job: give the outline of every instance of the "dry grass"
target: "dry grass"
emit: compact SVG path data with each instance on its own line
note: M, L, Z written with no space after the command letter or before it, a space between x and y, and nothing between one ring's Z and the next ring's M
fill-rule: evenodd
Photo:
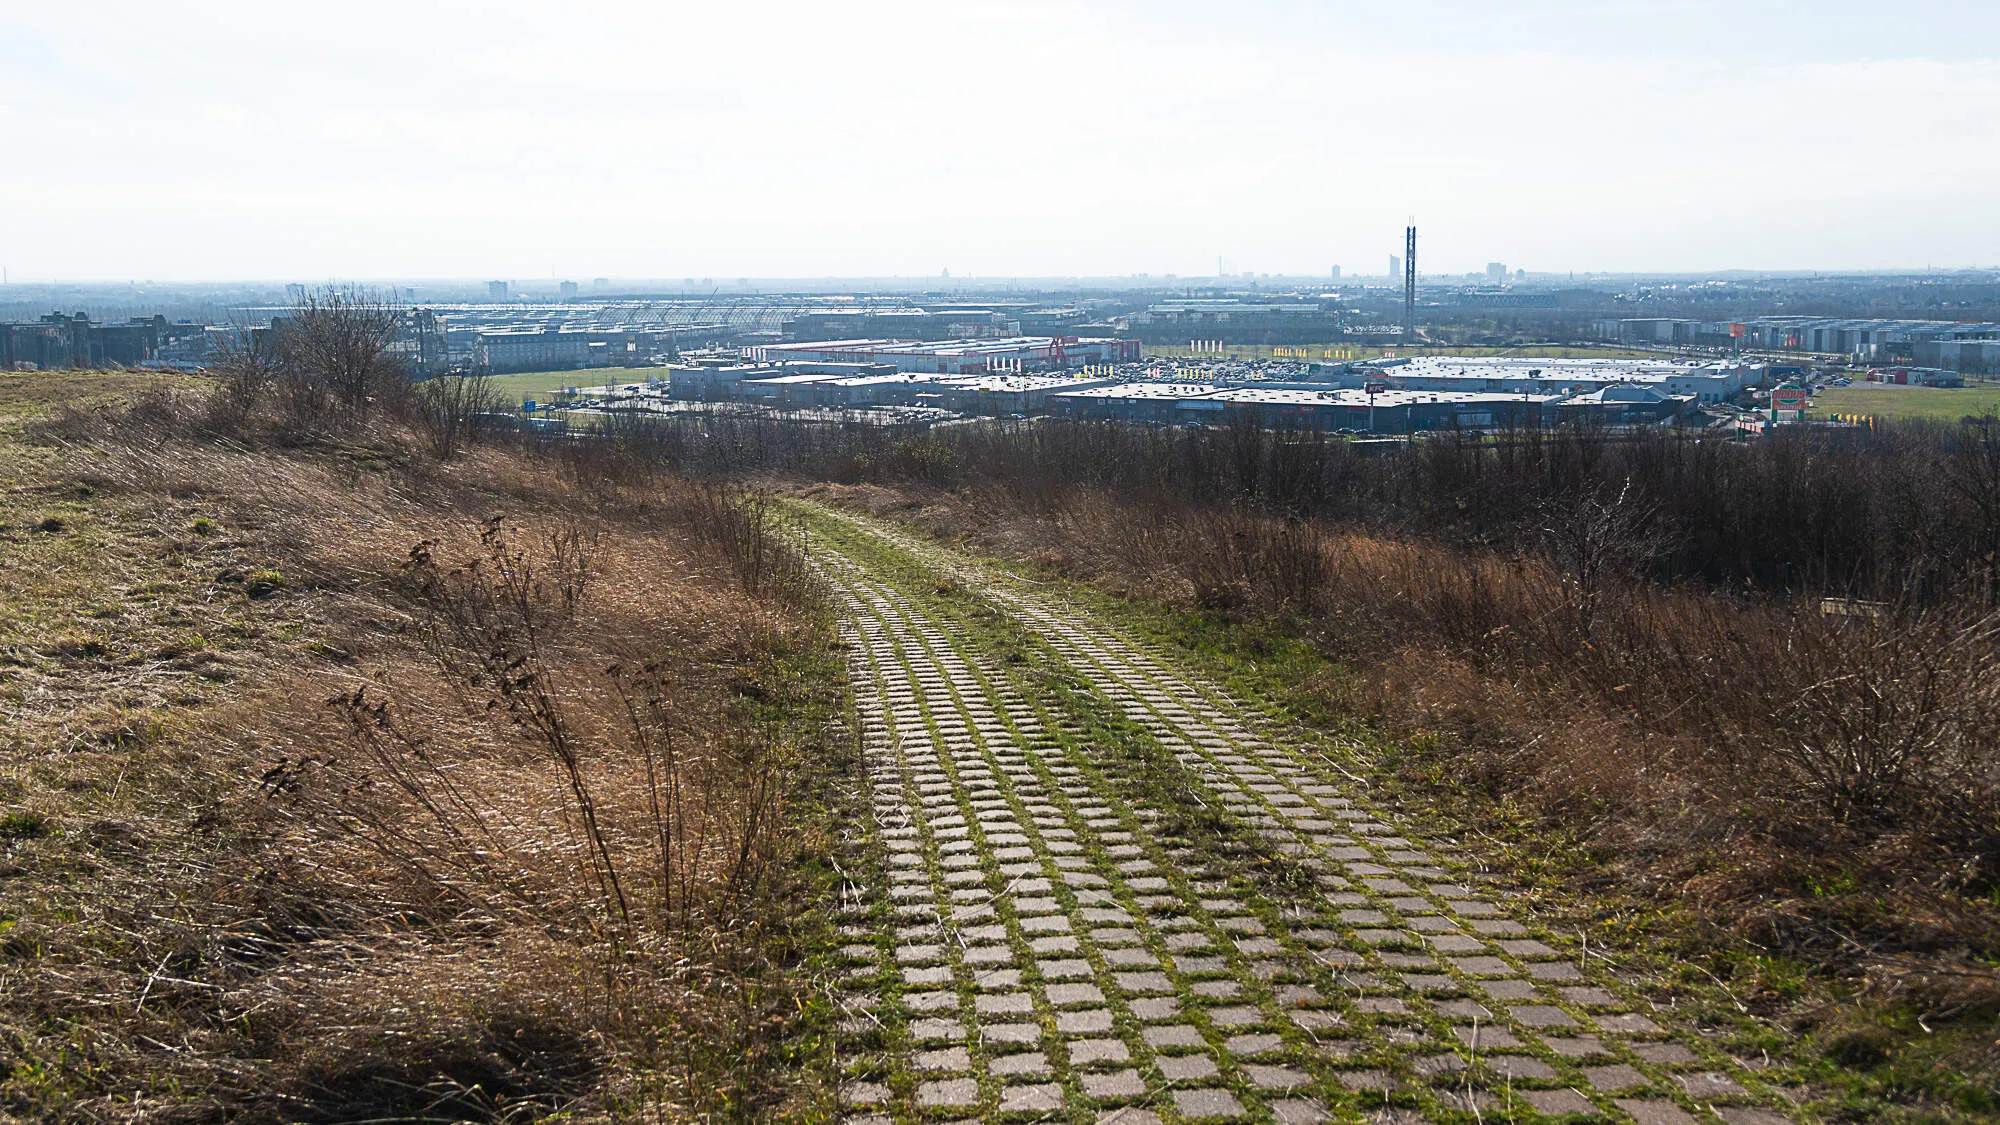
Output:
M1474 819L1533 818L1592 847L1606 862L1601 877L1695 912L1761 949L1785 952L1882 987L1892 956L1943 966L2000 954L2000 774L2000 652L1993 618L1966 611L1889 609L1878 617L1826 617L1813 602L1737 601L1702 589L1659 589L1610 572L1587 584L1548 555L1479 553L1229 509L1123 504L1082 492L1057 505L1024 505L1003 492L813 486L818 495L1137 596L1280 625L1308 637L1333 664L1303 692L1418 749L1402 759L1405 777ZM1911 978L1932 991L1977 975L1941 969Z
M77 1120L533 1119L564 1110L581 1117L770 1119L810 1111L820 1093L794 1058L811 987L796 963L816 921L799 907L827 828L809 815L837 700L811 598L769 596L789 564L735 497L650 475L585 477L534 451L485 447L445 463L409 455L402 435L378 429L295 451L187 439L145 409L118 425L73 414L41 425L40 463L9 484L0 533L0 596L23 611L0 628L0 731L0 1116Z

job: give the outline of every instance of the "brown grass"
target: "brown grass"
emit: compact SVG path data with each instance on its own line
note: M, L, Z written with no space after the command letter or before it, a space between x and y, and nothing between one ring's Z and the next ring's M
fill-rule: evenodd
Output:
M1305 636L1333 663L1300 694L1393 736L1405 782L1494 830L1523 815L1588 845L1605 863L1596 876L1689 910L1762 949L1796 954L1833 972L1887 982L1890 957L1921 957L1938 966L2000 953L2000 917L1990 898L2000 882L2000 652L1993 618L1970 611L1886 609L1878 616L1823 616L1816 602L1740 601L1702 589L1659 589L1609 567L1589 586L1551 555L1480 553L1233 509L1119 503L1085 492L1054 505L1021 503L1000 489L957 492L812 485L815 494L1131 594L1281 627ZM1975 976L1936 970L1926 988Z
M785 715L828 706L824 637L809 594L771 595L793 566L754 503L652 474L582 476L533 450L483 447L445 463L411 455L397 430L369 429L295 451L187 439L169 405L118 416L58 416L38 431L56 455L10 489L0 540L0 591L33 622L0 637L7 743L0 770L0 1117L101 1120L531 1119L562 1110L589 1117L769 1119L809 1111L819 1096L811 1068L774 1060L795 1047L811 985L797 963L816 923L799 905L826 827L802 814L830 760ZM64 531L29 530L59 496ZM150 603L93 617L144 589Z

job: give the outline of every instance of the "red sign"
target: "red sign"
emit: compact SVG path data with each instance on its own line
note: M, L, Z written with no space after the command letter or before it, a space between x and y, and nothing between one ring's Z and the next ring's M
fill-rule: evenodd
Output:
M1796 388L1783 388L1774 391L1772 397L1772 409L1777 410L1800 411L1806 408L1807 396L1804 390Z
M1732 323L1730 326L1730 336L1733 338L1744 338L1747 334L1747 325L1742 323Z

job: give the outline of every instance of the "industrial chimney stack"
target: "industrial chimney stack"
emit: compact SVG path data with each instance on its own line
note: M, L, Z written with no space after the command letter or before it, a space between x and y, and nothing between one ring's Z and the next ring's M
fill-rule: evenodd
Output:
M1413 222L1406 228L1406 253L1404 257L1405 279L1404 312L1404 345L1415 343L1415 299L1417 272L1417 230Z

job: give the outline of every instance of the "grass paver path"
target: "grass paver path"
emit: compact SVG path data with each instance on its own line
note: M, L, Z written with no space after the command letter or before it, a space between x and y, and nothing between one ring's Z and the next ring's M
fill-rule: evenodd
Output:
M1788 1102L1750 1068L1655 1010L1603 962L1516 917L1457 850L1418 839L1356 779L1319 754L1264 735L1265 718L1099 618L1008 574L871 521L823 511L812 549L842 600L872 805L869 870L854 872L843 914L842 1116L851 1125L952 1121L1391 1123L1586 1120L1761 1125L1794 1119ZM1047 690L1052 670L1086 686L1081 694Z

